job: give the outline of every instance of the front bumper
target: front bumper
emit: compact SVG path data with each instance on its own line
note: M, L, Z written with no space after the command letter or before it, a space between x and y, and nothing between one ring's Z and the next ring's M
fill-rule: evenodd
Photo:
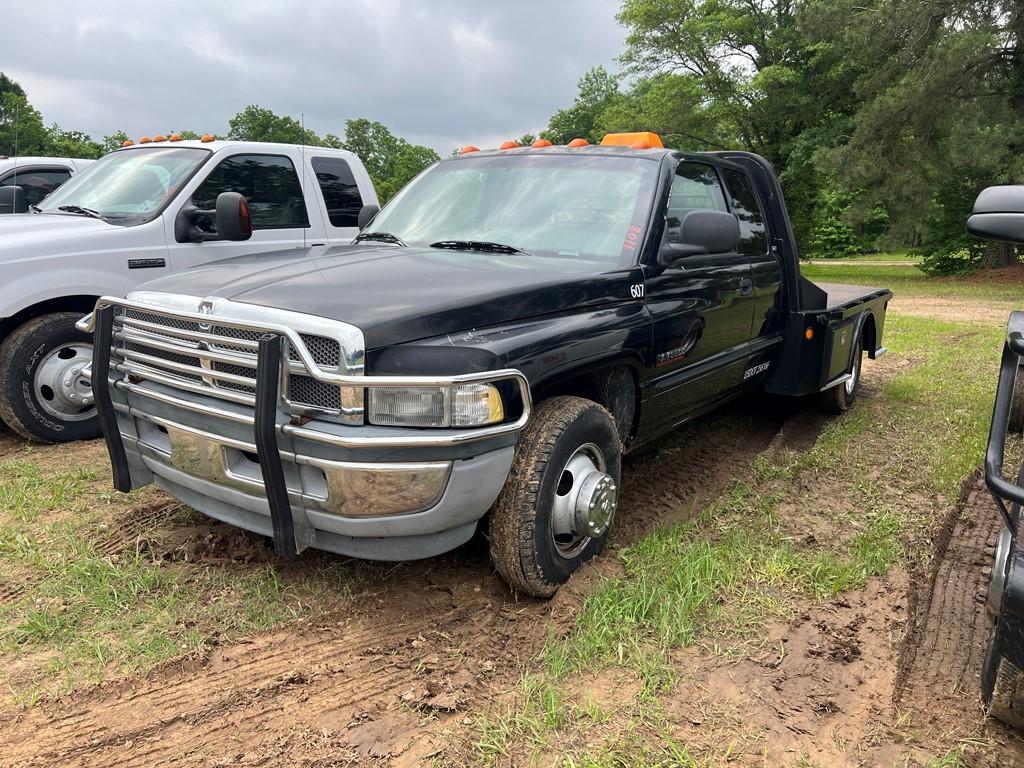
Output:
M502 488L510 468L517 434L530 415L529 390L521 374L512 370L450 377L429 377L430 381L461 382L486 377L516 380L523 395L523 412L515 422L474 429L405 429L303 419L288 411L281 396L282 367L289 364L286 343L302 346L302 340L287 328L259 327L253 405L221 400L198 391L184 392L159 376L140 376L111 365L111 350L123 324L114 327L114 306L132 303L104 298L86 325L95 333L93 377L97 408L113 467L115 488L126 491L153 483L193 507L213 517L274 538L275 551L288 557L310 546L352 556L384 560L402 560L437 555L468 540ZM306 365L309 376L352 387L422 385L426 377L385 377L330 374ZM218 324L231 325L231 320L217 317Z

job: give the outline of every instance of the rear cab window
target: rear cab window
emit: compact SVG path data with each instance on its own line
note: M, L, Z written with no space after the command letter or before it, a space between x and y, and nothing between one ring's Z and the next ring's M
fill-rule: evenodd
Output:
M356 180L348 163L343 158L323 157L313 157L311 164L324 200L330 224L335 227L348 228L358 226L358 215L363 205L361 194Z
M280 155L245 154L228 157L218 164L192 195L192 203L200 210L215 210L217 196L223 192L237 192L245 196L248 202L254 230L271 229L304 228L310 226L303 193L295 167L290 158ZM213 216L200 215L195 223L205 232L216 233L216 224Z
M738 251L745 255L762 255L767 253L768 241L765 220L759 200L746 173L729 168L723 168L722 171L729 194L729 203L739 222L741 235Z

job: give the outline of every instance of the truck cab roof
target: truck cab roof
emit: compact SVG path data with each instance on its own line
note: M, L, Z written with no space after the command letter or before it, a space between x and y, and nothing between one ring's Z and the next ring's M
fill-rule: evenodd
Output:
M229 151L244 150L257 151L264 154L276 152L289 153L298 149L310 155L327 153L349 157L354 157L353 153L347 150L320 146L300 145L270 142L247 141L224 139L215 139L211 141L194 140L166 141L149 141L119 148L114 152L124 152L144 150L152 148L182 147L206 150L215 153Z

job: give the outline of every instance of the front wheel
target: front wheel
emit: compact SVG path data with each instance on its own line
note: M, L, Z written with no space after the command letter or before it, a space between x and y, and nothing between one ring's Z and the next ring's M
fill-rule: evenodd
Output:
M821 409L828 413L840 414L846 411L853 405L860 382L863 353L863 343L859 335L854 343L853 356L853 362L849 377L846 381L830 388L821 393L819 402Z
M522 434L508 480L490 515L490 555L499 574L517 591L538 597L551 597L583 563L602 551L616 510L621 468L621 447L615 424L608 411L598 404L580 397L554 397L539 404Z
M75 313L54 313L35 318L18 327L0 346L0 418L14 431L27 438L41 442L54 443L94 438L100 434L91 383L84 373L92 358L92 341L90 335L75 328L75 322L82 316Z

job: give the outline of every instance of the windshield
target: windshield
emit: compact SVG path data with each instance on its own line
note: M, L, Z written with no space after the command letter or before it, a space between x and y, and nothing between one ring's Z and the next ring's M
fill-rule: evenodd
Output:
M141 223L155 216L196 169L210 154L207 150L185 147L161 147L113 152L92 164L83 172L75 176L43 200L37 207L43 212L99 216L119 224Z
M471 158L439 163L421 174L378 214L360 236L384 232L409 245L502 245L531 254L590 260L619 266L635 262L635 243L640 242L655 185L658 163L650 159L577 154L534 153Z

